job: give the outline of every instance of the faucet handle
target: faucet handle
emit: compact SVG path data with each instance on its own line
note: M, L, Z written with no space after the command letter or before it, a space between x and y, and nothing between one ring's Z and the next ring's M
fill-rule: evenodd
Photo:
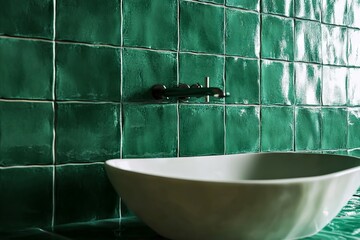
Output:
M205 77L205 87L208 88L210 87L210 77L206 76L208 77ZM210 96L208 95L206 96L205 97L205 103L209 103L210 101Z

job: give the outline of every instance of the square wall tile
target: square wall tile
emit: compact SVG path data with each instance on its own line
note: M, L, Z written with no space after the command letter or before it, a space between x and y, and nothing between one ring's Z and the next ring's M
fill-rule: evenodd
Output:
M209 155L224 154L224 107L219 105L180 105L179 108L180 124L179 128L180 140L180 156L188 156Z
M252 10L259 11L259 0L226 0L226 6L234 7L239 8L247 9Z
M205 84L205 77L210 77L210 87L218 87L224 90L224 57L197 54L185 53L179 53L179 82L183 84L187 84L191 86L193 84L198 83L204 86ZM210 97L210 102L224 102L223 98ZM204 98L192 98L188 101L200 102L204 102Z
M342 149L346 148L347 138L347 110L344 108L323 108L322 111L322 149L325 150Z
M296 20L295 23L295 60L305 62L309 62L322 63L322 56L321 33L321 24L316 22Z
M10 231L21 230L28 228L51 227L52 215L53 177L53 167L30 167L28 168L16 168L0 169L0 187L1 191L0 206L0 231Z
M28 40L10 39L3 38L5 39L0 39L0 62L7 64L0 64L0 97L16 99L52 99L53 71L53 47L52 43Z
M169 0L123 0L123 32L124 46L133 46L160 49L176 50L177 48L178 37L177 26L177 1Z
M343 65L347 64L347 29L343 27L334 26L326 25L322 25L322 48L323 60L323 64L328 64Z
M275 14L287 16L293 16L294 8L294 4L293 0L262 0L262 12L266 13L270 13ZM294 0L296 1L298 0Z
M180 1L180 51L204 52L206 53L223 54L224 52L224 8L216 6L184 1Z
M123 110L123 157L126 158L169 157L177 157L177 104L171 104L161 105L159 104L125 104Z
M230 154L250 152L258 152L260 147L260 130L259 126L260 118L260 112L259 107L249 106L250 107L238 106L231 106L227 105L226 108L226 154Z
M322 101L324 105L346 105L347 100L346 93L346 84L348 72L347 68L343 67L339 67L323 66L322 85Z
M177 58L176 53L162 52L158 52L142 50L124 49L122 54L123 66L123 91L122 93L124 101L139 101L153 99L151 92L151 87L156 84L162 84L169 88L177 85Z
M294 151L294 115L292 107L262 107L261 112L261 151L265 152L280 151Z
M100 47L70 44L56 44L56 96L57 100L80 100L103 101L120 101L120 76L121 72L120 67L120 49L105 47Z
M348 60L348 64L352 66L360 66L360 43L359 45L360 37L360 30L356 29L348 29L348 47L347 52ZM360 14L360 10L359 8L359 12Z
M360 106L360 68L349 68L348 71L348 82L347 86L348 90L348 104L352 106Z
M262 15L261 44L261 54L262 58L280 59L287 60L293 60L294 54L294 24L292 19L279 17L267 15Z
M53 114L53 108L51 103L10 102L0 102L0 166L32 165L43 164L53 164L53 158L52 149L53 145Z
M226 55L234 55L246 57L259 57L260 43L260 21L259 14L255 13L238 10L226 9L226 34L225 38L226 44Z
M345 0L322 0L322 21L325 23L340 25L346 25L347 23L347 1Z
M116 0L110 0L106 1L100 0L94 0L90 1L86 0L79 0L75 1L69 0L63 0L59 1L56 1L56 40L67 40L79 42L101 43L117 45L120 45L121 25L120 1Z
M259 104L260 78L260 73L259 60L255 60L245 59L235 57L226 57L226 91L230 92L230 96L226 98L226 103L232 103L255 104Z
M321 65L308 64L302 63L295 63L295 94L296 96L295 101L297 105L321 105L321 87L322 69Z
M0 35L17 36L31 37L40 38L53 39L53 0L34 0L30 1L16 0L1 0L0 17Z
M360 108L349 108L348 113L349 113L348 120L348 142L347 147L350 148L360 148L360 140L359 136L360 128Z
M86 103L57 103L56 108L56 150L56 164L71 163L94 162L99 162L114 158L120 158L120 104L100 103L96 104Z
M353 27L360 28L360 13L359 15L360 9L360 1L358 0L347 0L348 5L347 14L347 24Z
M296 108L295 117L295 147L296 151L307 150L316 150L321 149L321 113L320 108Z
M296 0L295 9L295 16L298 18L314 20L319 21L321 20L321 1L317 0Z
M119 217L119 211L118 207L119 203L118 196L111 185L106 174L105 169L103 164L93 164L89 165L70 165L56 166L55 185L55 225L78 222L93 221L103 219L115 218Z
M294 101L293 73L294 71L293 67L293 63L285 62L277 62L273 61L263 60L262 62L261 89L261 103L264 104L292 105Z

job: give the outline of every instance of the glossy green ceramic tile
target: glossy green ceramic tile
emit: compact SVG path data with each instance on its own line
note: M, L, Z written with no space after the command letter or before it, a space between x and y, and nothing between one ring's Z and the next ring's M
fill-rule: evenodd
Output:
M321 41L321 24L316 22L310 21L306 21L296 20L295 23L295 60L305 62L312 62L321 63L322 50Z
M322 69L321 65L308 64L302 63L295 63L295 101L297 105L321 105L321 87Z
M105 47L97 47L81 45L67 44L56 44L56 98L59 100L82 100L105 101L120 101L120 49Z
M259 57L260 39L260 23L259 14L238 10L226 9L226 55L234 55L248 57Z
M210 87L218 87L222 89L224 88L224 57L206 55L186 53L179 53L179 73L180 83L185 83L191 86L192 84L199 83L204 87L205 81L205 77L210 77ZM224 102L224 99L211 97L209 102ZM200 102L204 102L204 98L193 98L189 101Z
M0 166L32 165L39 164L52 164L53 160L52 150L53 142L53 109L51 103L10 102L0 102Z
M348 155L351 156L352 156L360 158L360 149L350 149L352 150L348 150Z
M118 209L118 197L108 179L103 164L94 164L90 165L72 165L56 166L55 185L55 225L78 222L92 221L101 219L114 218L119 216Z
M262 12L266 13L270 13L282 15L287 16L293 16L294 8L294 4L293 0L262 0Z
M352 66L360 66L360 43L359 45L360 37L360 30L356 29L348 29L348 47L347 52L348 60L348 64ZM359 14L360 16L360 12L359 10Z
M259 0L226 0L226 6L241 8L252 10L260 11L259 10Z
M120 1L116 0L110 0L106 1L100 0L78 0L75 2L71 0L62 0L60 1L56 1L56 39L61 40L67 40L80 42L101 43L120 45L121 25Z
M124 49L122 57L123 61L123 101L137 101L154 99L152 98L150 88L156 84L162 84L168 87L177 85L177 59L175 53L140 50Z
M27 99L52 99L53 66L52 62L53 56L52 43L35 41L14 39L4 39L0 39L0 62L4 64L0 64L0 97L6 98Z
M347 29L342 27L326 25L322 25L322 47L323 63L328 64L343 65L347 63Z
M348 104L352 106L360 106L360 78L359 80L360 73L360 69L358 68L349 68L348 71L348 81L347 85L348 91Z
M292 151L294 148L294 115L292 107L262 107L261 112L261 147L261 151L265 152L276 151Z
M154 157L176 157L177 153L177 106L174 104L169 105L149 104L145 105L143 104L125 104L123 110L123 158L133 158L137 157L141 158Z
M0 13L0 35L17 36L34 37L52 39L53 37L53 0L34 0L30 1L16 0L2 0L0 4L1 4Z
M188 156L207 155L224 154L224 107L219 105L180 105L179 110L180 124L179 128L180 140L180 156Z
M260 130L259 126L260 122L260 112L259 107L249 106L250 107L238 106L226 106L226 154L230 154L250 152L258 152L260 147Z
M360 9L360 1L358 0L347 0L348 4L347 9L347 24L353 27L360 28L360 13L359 15Z
M279 17L267 15L262 15L261 40L261 54L262 58L267 58L289 60L293 60L294 50L294 24L292 19Z
M322 101L324 105L345 105L347 101L346 94L346 84L348 72L347 68L343 67L339 67L323 66L322 85Z
M108 159L120 157L120 104L109 104L69 103L57 103L56 110L56 160L56 164L68 163L91 162L100 162Z
M321 149L321 113L320 108L296 108L295 119L295 142L296 146L295 147L296 151L300 150L314 150Z
M224 8L211 5L207 5L193 2L181 1L180 4L180 49L183 51L202 52L220 54L224 53Z
M51 225L52 215L53 167L32 167L30 168L18 168L0 169L0 187L1 191L0 206L0 231L19 230L32 227L47 227Z
M295 5L295 16L299 18L320 21L321 17L321 1L317 0L296 0Z
M347 138L347 110L344 108L323 108L322 111L322 149L326 150L341 149L346 148Z
M262 60L262 64L261 87L261 100L262 104L270 104L291 105L294 101L293 73L294 71L292 63L286 62L278 62L266 60Z
M347 0L322 0L322 22L327 23L339 25L345 25L347 22Z
M137 46L158 49L165 49L176 50L177 48L178 37L177 28L177 1L169 0L123 0L123 37L125 46Z
M351 108L347 111L349 112L348 123L348 143L347 147L350 148L360 148L360 140L359 136L360 128L360 108Z
M226 91L230 92L230 96L226 99L226 103L233 103L254 104L258 104L259 102L260 81L259 66L259 61L257 60L244 59L235 57L226 57Z

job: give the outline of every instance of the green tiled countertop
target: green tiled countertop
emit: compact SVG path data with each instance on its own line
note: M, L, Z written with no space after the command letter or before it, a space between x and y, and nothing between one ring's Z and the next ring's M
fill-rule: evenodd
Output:
M157 240L165 239L158 235L143 223L134 217L122 219L120 223L118 219L111 219L87 223L70 224L54 227L53 230L37 228L14 232L0 232L0 240L30 240L34 239L41 240L121 240L125 239L142 240ZM360 239L360 188L358 191L333 221L326 226L322 231L315 235L302 240L320 240L343 239L352 240Z

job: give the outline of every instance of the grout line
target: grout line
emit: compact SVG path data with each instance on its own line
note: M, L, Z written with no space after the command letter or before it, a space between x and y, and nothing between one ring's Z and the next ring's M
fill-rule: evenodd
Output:
M222 78L223 84L223 91L226 93L226 51L226 26L227 28L226 19L226 14L227 12L225 8L223 10L223 16L224 14L223 21L223 40L224 48L223 53L224 51L223 66L223 80ZM224 146L223 154L226 155L227 151L226 152L227 144L227 140L226 121L226 101L227 100L223 99L223 124L224 138L224 142L223 146Z
M259 68L259 88L258 92L259 98L258 97L259 107L258 109L259 113L259 124L258 128L259 132L259 152L262 152L262 61L263 63L262 58L262 27L263 17L261 16L259 16L260 21L259 22L259 62L258 60ZM259 2L259 10L262 11L262 2Z
M177 0L177 85L179 85L180 81L180 22L181 24L180 17L180 0ZM180 157L180 106L179 101L176 101L177 127L177 157Z

